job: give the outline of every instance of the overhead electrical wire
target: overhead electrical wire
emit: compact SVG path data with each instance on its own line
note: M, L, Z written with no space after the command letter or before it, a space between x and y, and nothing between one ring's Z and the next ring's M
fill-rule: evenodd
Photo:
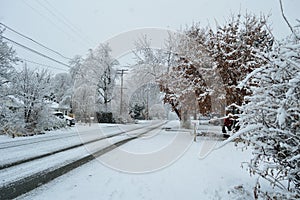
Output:
M8 41L17 45L23 48L36 54L43 57L48 59L52 61L65 66L69 68L70 68L70 66L62 62L48 56L38 51L26 46L15 41L4 36L0 36L1 37Z
M52 66L40 63L30 60L19 57L17 58L19 59L26 62L34 64L41 66L43 66L49 68L55 69L68 72L68 70Z
M61 28L48 17L47 17L42 13L38 10L32 6L27 2L26 1L22 1L23 3L34 11L39 15L48 21L59 30L71 38L75 39L73 38L75 37L71 35ZM78 42L79 42L89 48L89 46L84 42L78 40L74 40Z
M0 25L4 26L7 29L27 39L44 48L60 56L65 59L71 60L71 58L69 58L54 50L44 45L29 37L21 33L6 25L0 22Z
M87 35L79 28L74 24L64 15L56 8L48 1L46 0L42 1L49 5L52 9L53 10L63 19L65 19L63 20L72 26L72 27L78 31L78 33L82 35L83 36L94 45L95 41L92 39Z
M52 5L47 1L46 0L41 2L41 1L37 0L36 1L37 3L45 9L54 17L59 21L65 25L75 34L81 39L90 44L93 45L94 43L91 39L82 33L79 28L78 28L72 23ZM47 5L43 4L42 2L46 2Z

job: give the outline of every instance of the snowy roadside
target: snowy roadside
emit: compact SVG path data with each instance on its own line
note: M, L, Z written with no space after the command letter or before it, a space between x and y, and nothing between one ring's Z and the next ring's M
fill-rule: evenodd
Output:
M248 161L251 154L250 150L241 151L236 148L233 143L229 143L222 148L211 152L203 158L200 155L208 144L207 140L200 140L191 143L187 148L175 161L156 170L146 173L129 173L111 168L101 160L98 159L84 165L56 179L48 184L42 186L33 191L18 198L19 199L70 199L74 200L79 199L132 199L182 199L252 199L250 191L255 182L255 177L250 177L245 169L240 168L241 162ZM124 151L143 154L151 152L156 152L169 145L176 134L181 134L191 141L193 140L193 135L186 132L162 130L147 136L130 142L120 148ZM105 154L105 157L113 157L117 149ZM229 192L234 187L233 191ZM211 129L213 127L206 127Z
M112 124L100 123L102 124L96 123L92 123L91 125L83 123L78 123L74 126L51 131L45 131L45 134L33 135L35 136L17 137L13 138L9 136L5 135L0 135L0 145L4 143L11 142L13 143L17 141L23 141L36 139L41 138L45 138L54 136L67 135L84 131L84 132L88 131L97 130L102 130L100 131L104 132L107 130L115 129L116 130L130 130L133 128L139 127L146 126L157 123L156 121L150 121L142 120L135 124Z
M0 147L4 147L0 151L2 153L0 164L6 164L12 161L17 161L20 159L25 159L45 153L52 152L63 147L66 147L94 139L104 135L106 136L116 134L126 130L126 131L150 126L152 123L148 122L140 125L114 125L114 126L105 124L89 126L80 126L74 127L70 130L63 132L62 130L55 132L46 134L37 138L33 137L27 138L27 137L17 140L12 139L8 142L4 142L0 143ZM54 154L45 158L41 158L33 162L28 162L12 167L1 169L0 179L1 179L0 185L3 186L8 184L16 180L19 180L37 173L51 169L56 169L61 166L63 166L74 161L106 147L113 143L106 140L101 140L77 148L71 149L67 151ZM126 138L121 134L115 137L114 142L117 142L122 140L131 137L126 135ZM66 136L56 138L57 134L60 136ZM42 140L46 138L52 140ZM55 142L51 136L54 136ZM23 141L27 143L19 143ZM16 144L16 146L12 145Z
M118 133L118 132L127 131L137 128L141 128L155 123L153 122L142 122L138 124L129 124L125 125L115 124L91 124L91 126L83 124L78 124L74 127L53 131L49 131L42 135L31 136L25 137L19 137L13 138L6 136L1 135L0 138L0 154L1 152L0 165L12 162L19 161L17 160L28 158L57 150L63 148L74 145L100 137Z

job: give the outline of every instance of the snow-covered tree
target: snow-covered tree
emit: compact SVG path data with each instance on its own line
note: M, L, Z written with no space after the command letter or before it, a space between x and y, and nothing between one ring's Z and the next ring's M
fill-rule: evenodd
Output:
M16 59L15 51L10 47L8 45L5 41L3 41L2 35L4 31L0 27L0 128L1 126L0 131L1 132L11 112L7 103L5 103L9 101L9 97L8 97L11 93L11 78L12 78L15 71L14 67L12 65L18 61L17 57Z
M5 85L5 84L9 83L12 76L12 74L15 70L13 66L12 65L18 61L18 58L16 56L15 50L13 50L13 48L8 46L8 44L4 41L3 40L2 35L4 31L0 27L0 99L4 94L3 90Z
M273 38L269 30L267 19L264 15L258 16L251 14L246 14L243 19L240 14L236 16L232 16L224 26L218 26L216 33L211 30L209 32L208 51L216 66L216 70L221 77L225 89L224 93L226 94L226 104L229 105L233 103L240 105L243 103L243 97L248 91L244 88L237 88L238 83L246 77L251 72L267 62L266 58L263 57L263 53L268 52L271 48L273 44Z
M133 79L134 83L139 83L139 85L148 84L152 84L154 83L159 84L161 91L165 93L164 98L161 99L167 104L171 105L172 109L177 115L181 119L180 103L177 97L174 93L171 88L172 83L170 75L172 70L172 67L176 65L178 57L177 53L179 45L178 44L178 38L181 38L176 34L172 34L170 33L168 38L163 48L157 49L151 47L151 43L149 39L145 36L136 42L136 49L134 52L137 62L135 66L133 66ZM178 77L174 78L178 81ZM176 89L180 90L179 88Z
M242 21L241 15L234 16L223 26L218 26L216 31L206 28L202 28L196 24L184 31L182 35L178 37L173 49L176 53L177 61L164 76L160 79L162 90L166 93L165 98L165 102L169 103L178 115L178 117L183 119L182 114L197 109L204 114L207 112L217 112L224 115L226 105L234 103L241 105L243 102L243 98L247 91L245 88L239 89L235 88L238 84L246 75L266 62L266 59L261 54L270 50L273 40L268 30L266 18L263 16L259 18L254 15L246 14ZM185 118L190 119L187 115Z
M69 71L70 74L73 81L77 80L76 79L82 75L81 72L81 67L83 62L83 58L81 56L77 55L75 56L74 57L74 58L70 60L69 64L71 67Z
M115 66L118 65L118 61L115 59L110 55L111 51L110 46L109 48L108 44L104 44L99 47L98 51L100 51L99 54L101 56L100 61L101 59L101 67L104 69L102 74L101 75L98 79L97 86L97 101L100 105L104 105L104 109L99 109L101 110L107 113L107 112L111 112L109 108L109 105L112 100L113 96L113 92L115 85L116 73Z
M199 96L201 92L203 93L208 91L207 88L208 84L206 84L208 73L212 68L206 52L204 46L206 38L206 33L205 29L201 28L197 25L193 25L193 26L174 38L171 43L174 52L175 61L166 73L161 77L159 81L161 88L165 93L164 102L169 103L185 127L189 127L190 125L189 121L185 121L185 119L189 120L192 113L195 114L195 110L198 110L198 105L204 105L203 102L207 100L206 96L202 101L202 104L197 105L200 100ZM202 106L203 109L206 106Z
M249 170L251 174L258 174L260 178L266 179L272 186L276 187L277 192L271 193L261 187L258 180L254 191L256 197L261 197L271 199L277 197L280 199L300 199L300 114L300 42L299 37L292 36L276 45L273 51L267 57L269 61L265 64L251 73L247 77L240 85L242 88L246 83L253 93L252 95L246 97L247 104L242 106L241 125L241 130L236 134L241 136L246 142L254 148L253 157L249 163Z
M77 120L83 121L83 122L87 123L90 121L90 117L96 116L95 115L95 94L94 92L88 84L81 84L80 87L75 88L73 97L72 102L73 108L75 112L75 117L76 115Z
M51 77L49 73L45 70L37 71L39 70L30 70L25 63L25 65L23 69L15 74L12 80L12 85L11 89L12 93L9 97L10 99L10 108L11 112L9 117L7 117L7 122L5 125L8 129L14 130L10 133L15 134L34 134L39 133L45 130L49 130L54 128L58 128L64 126L55 117L52 113L49 103L48 97L51 91L50 83Z
M150 113L150 109L153 105L161 103L160 90L158 85L153 83L149 83L141 86L132 93L130 97L129 103L130 111L129 109L130 114L132 113L136 113L138 110L140 114L141 112L141 118L145 119L149 119Z
M116 73L114 68L118 63L111 55L111 50L108 44L101 44L94 50L90 49L87 56L83 59L79 57L75 58L73 62L74 68L72 75L75 79L74 86L74 97L77 105L83 105L87 102L83 102L84 98L80 99L78 96L86 96L82 93L88 93L90 101L97 105L92 106L94 114L92 115L94 116L96 112L110 112L109 105L112 99L112 96L115 84L115 75ZM81 113L91 112L89 111L85 111L79 110L75 111L80 107L76 106L73 106L74 112ZM76 94L79 90L81 94Z
M70 109L71 104L71 100L73 91L73 82L69 73L57 73L51 80L51 89L52 93L51 97L53 101L59 103L59 106L62 108Z
M133 52L135 56L136 64L132 66L132 70L134 81L140 83L140 85L151 83L155 83L160 76L167 71L173 61L174 57L172 52L172 48L167 42L165 47L156 49L151 47L151 40L145 35L138 39L135 43L135 49ZM168 38L171 39L171 33Z
M129 107L130 97L130 96L129 92L123 92L122 99L122 110L121 107L121 103L120 101L121 97L120 88L119 88L115 90L114 89L113 95L114 99L113 97L111 104L114 106L111 106L111 112L113 113L114 119L117 123L124 123L132 121L132 119L129 114L130 110L129 112L130 105Z

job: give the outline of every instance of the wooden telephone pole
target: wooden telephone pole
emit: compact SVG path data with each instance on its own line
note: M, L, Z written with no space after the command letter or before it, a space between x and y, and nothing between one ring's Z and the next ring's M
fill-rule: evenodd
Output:
M124 90L123 83L123 75L126 74L126 71L127 73L128 69L120 69L122 70L117 70L117 74L121 75L121 81L120 96L120 116L122 115L123 109L123 88Z

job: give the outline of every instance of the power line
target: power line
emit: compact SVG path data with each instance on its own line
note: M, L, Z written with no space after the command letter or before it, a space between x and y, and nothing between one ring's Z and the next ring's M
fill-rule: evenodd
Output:
M52 9L47 8L47 6L43 5L42 6L50 12L53 13L56 18L61 21L65 24L76 33L77 33L77 35L86 41L93 45L94 43L92 39L85 34L75 25L67 18L57 9L48 1L46 0L42 1L44 2ZM42 4L41 1L40 3Z
M57 67L52 66L44 64L43 64L30 60L19 57L18 57L20 60L34 64L41 66L43 66L49 68L55 69L68 72L68 70L59 68Z
M79 35L77 31L71 26L63 20L51 10L46 6L39 1L37 0L36 2L45 9L55 18L62 23L68 28L72 31L70 32L72 32L81 39L85 41L86 42L90 42L88 41L87 41Z
M73 38L73 42L74 40L74 36L71 35L65 31L61 28L48 17L47 17L38 10L30 5L28 2L24 1L21 1L34 11L42 17L48 21L59 30L71 38ZM90 47L87 44L81 41L75 40L75 41L79 42L87 47Z
M4 26L7 30L8 29L13 32L29 40L50 51L66 59L71 60L71 58L69 58L54 50L44 45L29 37L21 33L6 25L0 22L0 25Z
M33 49L19 43L4 36L0 36L1 37L23 48L34 53L50 60L62 65L66 66L66 67L70 68L70 66L55 59L48 56Z

